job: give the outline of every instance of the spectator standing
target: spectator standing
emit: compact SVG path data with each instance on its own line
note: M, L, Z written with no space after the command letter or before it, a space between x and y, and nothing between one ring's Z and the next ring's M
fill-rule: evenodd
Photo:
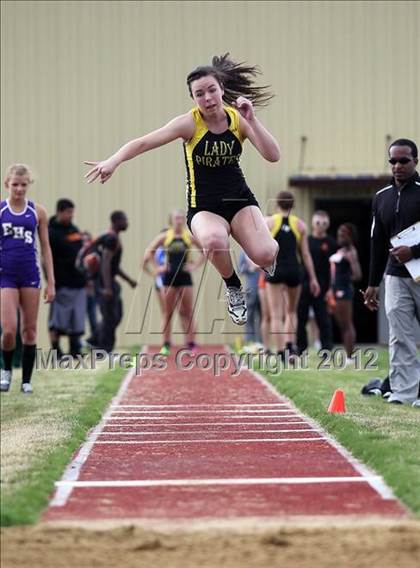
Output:
M357 237L356 227L350 223L344 223L338 227L337 234L337 241L339 248L335 254L330 257L332 288L336 304L334 311L334 317L339 327L342 339L349 363L353 352L356 339L356 333L353 321L353 303L354 291L353 282L358 281L362 278L362 274L357 251L355 244Z
M50 218L48 230L53 259L56 284L56 296L51 305L48 324L51 344L52 348L57 350L57 356L61 357L63 353L60 346L60 336L69 336L69 352L74 358L80 351L80 339L84 332L86 313L86 278L76 267L75 262L80 249L83 245L83 237L77 226L73 224L75 206L71 200L64 198L57 201L55 216Z
M312 308L317 326L319 330L319 338L322 349L332 350L332 324L330 316L327 310L326 294L330 287L330 257L336 252L337 248L335 240L327 234L328 229L330 225L330 219L328 213L322 210L314 211L312 218L312 233L308 238L308 244L313 263L316 276L321 290L319 296L314 296L310 289L308 272L305 269L298 311L298 320L297 343L300 354L308 348L307 325L310 308Z
M416 144L408 139L398 139L391 144L388 151L393 177L391 183L376 194L373 201L373 216L371 238L371 249L369 285L364 294L365 305L371 310L376 310L379 302L378 294L380 282L385 271L385 309L389 325L389 377L392 393L388 399L389 403L419 405L418 400L420 377L420 361L416 351L415 332L415 322L420 322L420 283L414 281L404 264L412 259L420 259L420 242L414 246L406 246L392 247L391 238L420 220L420 177L416 169L418 162L418 150Z

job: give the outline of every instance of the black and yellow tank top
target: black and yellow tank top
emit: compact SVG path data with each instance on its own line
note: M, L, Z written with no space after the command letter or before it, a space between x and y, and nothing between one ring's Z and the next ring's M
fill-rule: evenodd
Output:
M298 228L299 217L292 215L283 217L280 213L273 215L274 223L270 233L279 245L279 254L278 265L295 265L300 264L300 259L299 246L301 238L301 234Z
M187 203L189 208L205 208L222 207L233 200L240 199L250 192L240 166L240 158L242 151L243 140L239 128L239 115L237 110L228 106L224 107L228 121L228 129L220 134L213 134L209 129L197 107L191 110L196 126L193 137L188 141L184 143L184 152L187 174Z
M187 261L188 257L188 252L191 246L191 238L188 229L185 229L181 235L175 235L174 231L171 227L167 232L165 240L163 244L166 253L167 267L167 272L171 274L175 274L183 270L183 267Z

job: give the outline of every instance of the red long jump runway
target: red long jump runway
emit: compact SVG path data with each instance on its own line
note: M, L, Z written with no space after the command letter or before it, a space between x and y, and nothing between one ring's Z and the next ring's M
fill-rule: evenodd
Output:
M231 376L233 366L217 376L210 370L180 370L171 354L166 370L142 371L141 376L127 375L118 393L100 423L91 433L66 470L44 515L46 521L82 521L112 519L135 519L148 520L258 518L317 516L404 517L409 513L393 496L380 477L359 463L253 371L242 370L238 376ZM228 351L221 346L207 346L203 351L213 357Z

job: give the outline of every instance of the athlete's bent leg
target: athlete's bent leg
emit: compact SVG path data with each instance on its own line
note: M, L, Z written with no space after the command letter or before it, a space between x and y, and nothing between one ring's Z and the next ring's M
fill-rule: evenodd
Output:
M273 264L276 258L278 251L278 243L271 235L268 229L267 224L261 211L256 205L250 205L238 211L231 221L231 232L233 237L240 245L251 260L260 267L267 267Z
M208 259L215 267L223 278L229 278L234 271L230 253L229 237L230 231L228 222L220 216L211 212L205 211L201 211L194 215L191 224L191 229L194 236L199 242L203 249L204 253Z

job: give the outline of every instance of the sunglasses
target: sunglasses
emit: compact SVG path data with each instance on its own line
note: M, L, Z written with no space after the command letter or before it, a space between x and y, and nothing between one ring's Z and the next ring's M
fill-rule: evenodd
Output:
M401 158L392 158L387 161L392 165L396 165L398 163L405 165L412 161L412 159L410 158L405 157Z

